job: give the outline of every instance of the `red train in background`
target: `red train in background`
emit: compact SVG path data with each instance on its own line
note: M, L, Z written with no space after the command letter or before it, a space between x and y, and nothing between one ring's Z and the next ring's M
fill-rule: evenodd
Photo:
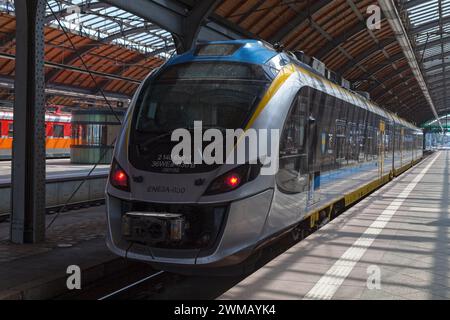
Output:
M61 158L70 156L70 147L72 143L72 137L71 114L62 111L62 107L58 106L47 106L46 117L46 152L48 158ZM0 160L11 160L13 138L14 134L13 115L12 109L0 108Z

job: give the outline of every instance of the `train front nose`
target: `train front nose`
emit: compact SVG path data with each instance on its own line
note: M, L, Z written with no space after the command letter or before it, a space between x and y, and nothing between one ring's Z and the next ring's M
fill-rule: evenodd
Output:
M133 259L159 264L200 266L207 265L225 265L237 263L249 255L260 238L269 209L273 191L267 191L241 200L211 204L206 203L190 204L168 204L132 201L125 200L108 195L107 199L109 231L108 238L108 245L112 251L119 255Z

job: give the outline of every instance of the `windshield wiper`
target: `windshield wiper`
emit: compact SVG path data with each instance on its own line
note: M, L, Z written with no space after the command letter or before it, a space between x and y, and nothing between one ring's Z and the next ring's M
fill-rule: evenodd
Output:
M220 127L222 126L210 125L202 125L201 129L216 129L222 131L226 131L227 129L228 128ZM186 129L189 131L192 131L198 128L190 127Z
M138 144L138 147L142 148L147 146L161 139L170 135L172 135L172 132L166 132L164 133L159 135L145 142L141 143Z
M164 132L153 138L147 141L138 144L138 147L142 148L147 146L159 140L168 136L172 135L173 131L167 131L169 132ZM202 129L216 129L225 132L227 129L223 127L219 126L211 125L205 125L207 126L202 126ZM160 131L142 131L142 133L151 134L157 134L162 132ZM191 131L193 131L197 128L191 127L186 129L186 130Z

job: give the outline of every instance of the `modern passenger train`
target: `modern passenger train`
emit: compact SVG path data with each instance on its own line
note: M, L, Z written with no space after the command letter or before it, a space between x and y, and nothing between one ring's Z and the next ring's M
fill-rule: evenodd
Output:
M48 158L70 157L70 150L72 130L71 125L71 114L63 112L61 106L48 106L45 118L46 144L46 153ZM13 111L10 109L0 109L0 160L10 160L11 158L14 132L13 123Z
M108 221L107 245L117 255L151 263L157 267L183 273L189 268L227 266L239 264L270 241L287 232L296 232L304 226L316 227L420 161L423 155L423 134L421 130L359 95L341 87L323 77L310 66L299 61L294 54L277 50L264 42L253 40L202 43L189 52L172 58L142 83L132 102L116 146L109 182L106 189ZM170 158L175 143L170 136L177 127L192 130L194 121L202 121L207 128L228 129L274 129L280 132L278 151L268 147L266 153L279 152L279 169L275 175L261 175L264 160L247 158L244 165L214 164L177 165Z

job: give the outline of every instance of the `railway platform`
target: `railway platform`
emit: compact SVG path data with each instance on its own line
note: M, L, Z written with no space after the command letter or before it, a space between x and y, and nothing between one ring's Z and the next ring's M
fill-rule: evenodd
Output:
M126 267L125 261L118 258L108 251L105 244L104 237L106 226L105 210L103 206L62 213L47 231L46 241L39 244L16 245L9 242L9 223L0 223L0 300L7 299L47 299L57 297L68 292L66 282L68 277L67 268L72 265L80 267L82 276L82 285L84 286L108 275L119 271ZM54 217L52 215L47 217L47 226Z
M366 198L331 222L282 254L222 295L219 299L241 299L245 300L264 299L272 300L285 299L435 299L450 299L450 204L449 200L450 188L450 150L441 150L426 158L423 162Z

